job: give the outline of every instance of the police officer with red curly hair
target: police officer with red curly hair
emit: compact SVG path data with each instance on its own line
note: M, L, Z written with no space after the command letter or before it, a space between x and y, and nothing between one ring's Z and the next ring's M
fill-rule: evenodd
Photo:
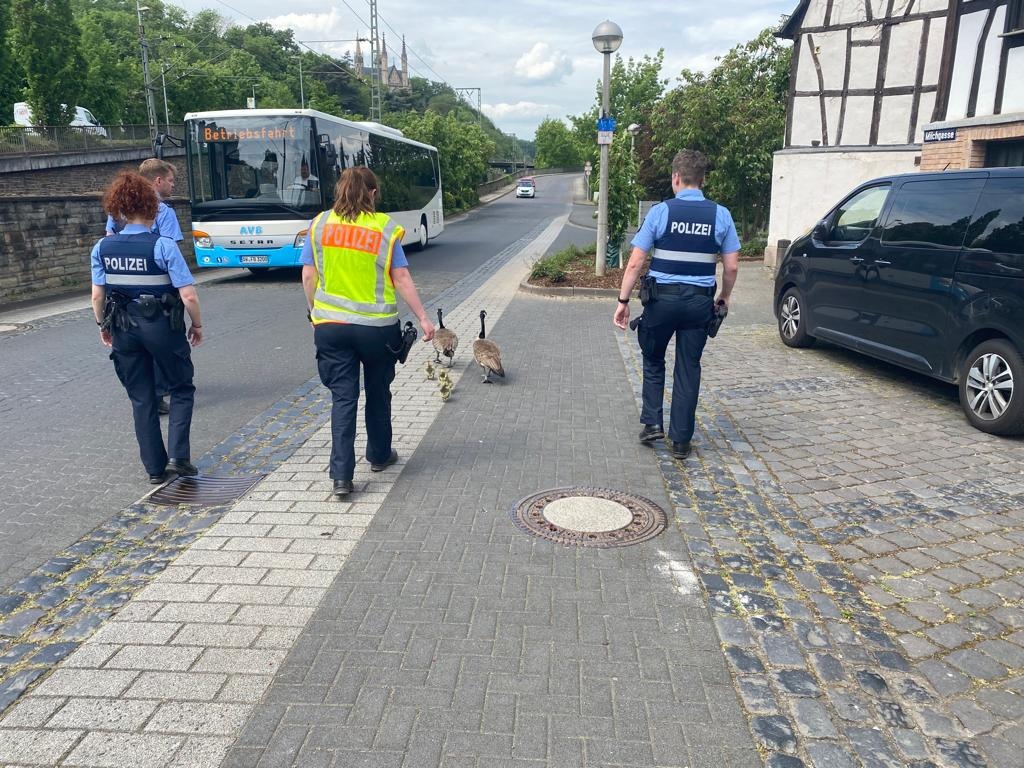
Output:
M195 391L190 346L197 346L203 339L200 306L192 275L175 241L150 231L158 211L158 198L151 183L138 173L128 172L120 174L108 189L103 200L104 208L113 218L127 222L119 233L101 239L91 251L92 283L92 304L102 343L110 349L115 371L130 398L141 459L152 484L163 483L170 473L186 476L199 474L190 460L190 433ZM156 367L162 371L171 398L166 448L160 428L155 380ZM186 331L184 316L188 314L189 326Z

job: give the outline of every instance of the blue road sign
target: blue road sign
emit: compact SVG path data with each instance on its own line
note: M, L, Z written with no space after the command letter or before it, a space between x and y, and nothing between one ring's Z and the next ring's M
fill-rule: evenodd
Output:
M616 124L615 118L611 117L606 117L597 119L597 127L598 131L614 131Z

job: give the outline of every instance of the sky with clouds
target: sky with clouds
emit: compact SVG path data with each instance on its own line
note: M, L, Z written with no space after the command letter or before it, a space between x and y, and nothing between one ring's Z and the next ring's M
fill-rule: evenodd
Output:
M591 43L592 30L602 21L609 18L622 28L624 39L619 52L624 58L654 55L660 47L665 49L663 76L673 81L683 68L707 70L714 66L715 59L737 44L745 42L795 9L798 0L731 0L717 3L706 0L650 0L646 3L598 0L583 4L561 0L519 0L510 3L487 0L378 0L378 15L392 61L397 66L402 34L406 37L411 75L446 81L454 87L480 87L484 112L505 132L531 139L538 123L546 117L560 118L585 111L593 104L603 62ZM368 36L369 3L365 0L335 0L331 3L299 0L167 0L193 13L208 8L241 25L263 20L278 28L293 28L297 41L344 40ZM309 47L339 56L355 48L353 42L311 43Z

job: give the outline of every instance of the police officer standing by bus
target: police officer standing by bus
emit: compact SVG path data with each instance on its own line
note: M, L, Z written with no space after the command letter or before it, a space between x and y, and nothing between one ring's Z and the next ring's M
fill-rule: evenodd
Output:
M395 291L400 294L419 321L425 342L433 337L434 329L420 301L401 244L404 229L384 213L375 212L379 186L373 171L364 167L350 167L344 171L336 186L334 207L320 214L311 223L302 255L302 280L314 333L318 370L322 383L332 392L332 446L329 470L335 496L344 498L354 491L356 419L362 368L365 394L366 456L372 471L381 471L399 460L392 444L390 383L394 380L397 352L402 345Z
M175 211L164 202L174 193L176 170L172 164L161 159L150 158L139 164L138 173L150 182L158 198L158 211L150 231L179 243L183 242L183 235ZM159 414L169 414L169 406L166 399L168 391L163 379L161 371L157 367L156 376ZM105 231L108 236L119 234L126 222L108 214Z
M714 310L716 286L716 263L720 255L723 265L722 285L717 298L728 306L737 275L740 244L731 215L727 208L705 198L701 190L708 164L701 152L683 149L673 158L671 182L675 197L652 207L634 238L632 251L623 277L613 323L624 330L630 319L629 297L650 252L651 262L642 292L647 299L637 332L643 360L643 380L640 441L646 445L664 437L663 411L666 347L675 334L676 350L669 434L672 456L682 459L690 454L700 383L702 354L708 337L708 326Z
M199 472L190 461L190 430L195 392L190 347L200 344L203 337L199 302L193 278L175 241L151 231L158 212L158 197L149 181L137 173L126 172L117 177L105 194L103 205L113 218L126 222L118 234L102 238L91 251L92 304L102 343L111 348L115 371L130 398L141 459L152 483L164 482L168 472L189 476ZM160 429L155 381L157 367L161 371L170 394L170 409L166 449ZM184 314L190 318L190 326L186 332Z

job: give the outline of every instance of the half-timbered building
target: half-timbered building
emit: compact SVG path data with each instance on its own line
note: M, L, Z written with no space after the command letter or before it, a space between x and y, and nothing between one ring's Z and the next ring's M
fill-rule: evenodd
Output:
M822 213L855 185L876 176L902 172L1024 164L1024 0L802 0L777 34L794 41L785 145L774 157L772 200L766 263L775 264L779 241L792 239L808 229Z

